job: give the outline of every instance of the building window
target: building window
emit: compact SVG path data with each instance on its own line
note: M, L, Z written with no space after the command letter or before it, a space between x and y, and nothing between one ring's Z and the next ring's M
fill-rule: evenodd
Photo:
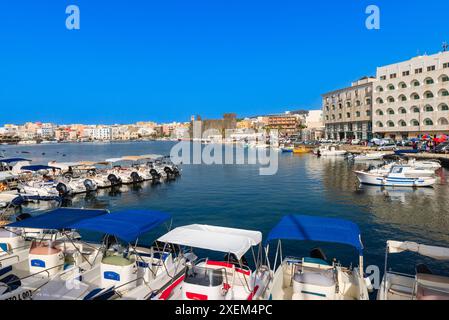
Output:
M382 98L379 98L376 100L377 104L383 104L384 102Z
M410 71L404 71L403 73L402 71L402 76L409 76L410 75Z
M439 105L439 108L438 106L439 111L449 111L449 108L447 104L443 103Z
M438 125L448 125L449 123L447 118L443 118L443 117L438 120Z
M429 91L427 91L424 93L424 97L428 99L430 99L434 97L433 93Z
M432 106L431 105L427 105L424 107L424 111L427 112L433 112L434 110Z
M332 115L332 120L335 120L335 115Z
M400 101L407 101L407 99L405 95L400 95L399 98Z
M449 63L444 63L443 66L443 68L449 68Z
M377 88L376 86L376 91L379 92L383 92L384 91L383 87L379 86Z
M433 71L435 71L436 67L434 66L428 66L427 69L428 72Z
M394 115L395 113L393 109L389 108L387 111L387 114L390 115Z
M398 108L400 109L398 110L400 114L406 114L407 112L405 108L401 107L402 108Z
M341 103L339 103L339 109L341 110L343 107Z
M417 106L413 106L415 107L412 107L411 111L413 112L411 113L420 113L420 111L418 107Z
M419 100L420 98L420 96L416 93L415 93L411 95L411 99L415 100Z
M390 75L390 79L392 79L397 78L397 74L395 73L391 74Z
M351 102L347 102L346 104L347 108L350 108L351 106Z
M326 120L328 121L329 120L329 116L327 114L326 116Z
M428 118L424 120L424 125L427 126L431 126L433 125L433 121L430 119Z
M400 127L406 127L407 125L405 121L404 120L400 120L398 124L399 124Z
M380 116L383 116L384 114L382 110L381 109L377 109L379 110L376 110L376 114Z
M420 74L424 71L423 70L422 68L418 68L416 69L415 70L415 74Z
M351 116L351 114L349 112L346 114L347 118L350 118Z
M387 98L387 101L390 103L394 103L395 101L395 99L391 96Z
M369 98L367 98L365 102L367 106L368 105L371 105L371 99Z
M441 97L445 97L449 96L449 92L445 89L443 89L439 91L439 96Z
M366 110L366 115L367 117L371 116L371 111L370 110Z
M356 117L360 117L360 112L358 110L356 113Z
M356 106L361 106L361 101L359 100L356 101Z
M418 120L414 119L410 121L410 125L413 126L419 126L419 124Z
M412 87L416 87L420 86L420 85L419 81L415 80L414 79L411 83Z
M407 88L407 86L405 82L401 82L399 85L399 87L403 89L406 88Z
M386 80L386 75L382 75L381 77L380 75L380 80Z
M332 110L335 110L335 105L332 105Z
M376 127L382 128L383 127L383 123L379 121L377 122L376 123Z
M449 77L446 75L442 75L440 78L440 82L448 82L449 81Z
M424 81L426 85L429 85L434 84L434 80L431 78L426 78Z
M388 121L387 124L388 127L394 127L394 122L392 121Z
M388 90L393 91L391 90L395 90L395 89L394 85L390 84L389 86L388 84L388 88L387 86Z

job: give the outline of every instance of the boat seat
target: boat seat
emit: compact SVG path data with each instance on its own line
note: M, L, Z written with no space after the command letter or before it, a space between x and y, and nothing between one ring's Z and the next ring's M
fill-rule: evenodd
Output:
M392 284L388 290L392 295L397 295L402 297L411 298L413 293L413 288L397 284Z
M334 280L332 272L305 272L301 273L296 273L294 276L294 281L300 283L318 286L327 287L331 287L336 285L335 280Z
M417 300L449 300L449 292L444 292L432 289L433 288L426 287L422 285L418 284L416 296Z
M134 261L123 257L121 256L111 256L103 258L102 263L105 264L116 266L128 266L135 262Z
M30 250L29 254L36 255L53 255L61 252L62 251L61 249L57 249L49 246L38 246L31 249Z

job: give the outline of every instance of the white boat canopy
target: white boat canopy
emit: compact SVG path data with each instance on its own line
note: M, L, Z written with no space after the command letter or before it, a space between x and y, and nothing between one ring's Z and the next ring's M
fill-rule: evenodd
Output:
M258 245L262 239L262 232L239 229L228 228L205 225L194 224L176 228L159 238L158 241L162 242L209 250L235 254L238 259L241 259L244 254L253 246Z
M142 158L155 160L156 159L163 158L163 155L155 154L146 154L148 155L143 155L141 156Z
M424 256L430 257L437 260L449 260L449 248L425 245L414 242L403 242L388 240L387 243L388 253L400 253L406 251L414 252Z

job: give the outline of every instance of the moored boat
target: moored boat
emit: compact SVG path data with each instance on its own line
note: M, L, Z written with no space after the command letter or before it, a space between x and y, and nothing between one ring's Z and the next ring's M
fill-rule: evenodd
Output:
M270 242L277 240L276 253L273 266L274 271L272 276L273 280L267 293L274 300L369 300L368 289L371 285L370 280L364 277L363 264L363 248L359 228L352 222L340 219L298 215L290 215L284 217L270 232L267 238L266 253L268 257ZM335 261L330 262L320 248L313 249L308 257L299 258L288 256L283 258L281 240L319 241L344 244L354 247L359 255L359 268L344 267ZM279 258L280 266L276 265Z
M395 254L403 252L413 252L425 257L445 261L449 261L449 248L425 245L414 242L405 242L388 240L387 244L385 260L384 274L377 296L377 300L449 300L449 278L446 276L435 274L424 264L418 264L415 268L415 274L411 275L395 272L387 268L388 254Z

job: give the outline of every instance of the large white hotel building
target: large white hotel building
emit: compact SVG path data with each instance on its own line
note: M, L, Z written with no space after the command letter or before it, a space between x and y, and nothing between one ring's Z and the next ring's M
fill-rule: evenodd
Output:
M373 85L373 132L376 137L388 137L398 140L416 137L425 134L436 135L449 134L449 52L443 52L428 56L418 56L407 61L377 68L376 80Z

